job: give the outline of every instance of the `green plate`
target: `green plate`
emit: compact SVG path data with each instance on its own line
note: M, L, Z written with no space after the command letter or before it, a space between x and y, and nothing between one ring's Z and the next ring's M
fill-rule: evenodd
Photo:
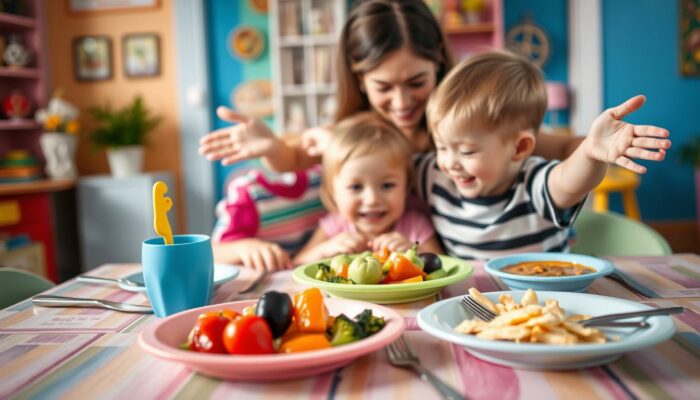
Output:
M332 297L365 301L374 303L385 304L411 302L426 298L434 295L444 287L468 278L473 272L473 267L470 263L463 260L446 256L440 256L443 268L449 273L443 278L415 283L389 284L367 284L355 285L332 283L318 280L314 278L320 262L330 263L330 260L324 260L316 263L299 266L294 270L293 277L296 282L306 285L322 289Z

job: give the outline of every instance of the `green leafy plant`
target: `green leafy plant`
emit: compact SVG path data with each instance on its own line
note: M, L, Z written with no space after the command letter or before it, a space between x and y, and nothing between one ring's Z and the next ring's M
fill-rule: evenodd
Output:
M700 136L696 136L689 141L680 146L679 153L679 157L682 164L690 165L696 168L700 168Z
M102 107L91 107L88 111L97 122L99 126L91 133L90 137L96 147L120 147L134 145L141 145L145 144L147 136L150 132L158 126L161 121L161 117L151 115L150 111L145 106L143 100L139 95L130 104L121 109L113 110L109 104Z

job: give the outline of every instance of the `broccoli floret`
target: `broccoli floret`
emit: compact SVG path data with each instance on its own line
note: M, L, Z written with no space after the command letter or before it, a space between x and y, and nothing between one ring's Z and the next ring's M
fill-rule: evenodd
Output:
M343 314L340 314L335 320L330 330L331 338L332 336L331 346L337 346L347 344L361 339L366 336L361 326L356 322L350 319Z
M354 282L352 280L339 276L335 276L328 280L328 282L334 283L347 284L354 284Z
M359 325L360 325L367 336L371 335L377 332L383 328L386 323L383 317L377 317L372 315L372 311L370 309L366 309L356 316L355 319Z
M319 263L317 271L315 275L315 279L323 281L330 281L335 275L329 265L324 263Z

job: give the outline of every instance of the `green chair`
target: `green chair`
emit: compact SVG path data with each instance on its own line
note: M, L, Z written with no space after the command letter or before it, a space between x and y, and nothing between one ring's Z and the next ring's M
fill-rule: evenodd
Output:
M574 224L576 238L570 250L574 253L605 256L639 256L670 255L672 251L667 241L657 232L645 224L615 213L599 213L586 209L582 209Z
M23 270L11 268L0 268L0 309L3 309L55 286L51 281L39 276Z

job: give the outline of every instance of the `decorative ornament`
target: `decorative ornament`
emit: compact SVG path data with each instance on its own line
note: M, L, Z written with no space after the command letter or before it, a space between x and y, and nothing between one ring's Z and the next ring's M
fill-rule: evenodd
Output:
M268 0L249 0L250 8L259 13L267 14L269 10L268 4Z
M22 45L19 35L9 35L8 44L5 48L3 55L3 59L8 66L13 67L24 67L31 61L31 53Z
M232 95L231 102L236 110L243 114L259 118L267 117L273 115L272 90L271 83L267 80L252 80L244 83L238 86L234 91Z
M258 58L262 53L265 48L265 41L263 35L258 29L248 26L242 26L232 32L232 33L229 37L229 44L231 52L234 56L243 60L250 61Z
M547 35L542 28L532 22L530 18L526 17L523 22L509 29L506 36L506 47L510 50L527 58L541 69L548 60L550 55L550 41Z
M24 118L28 116L30 112L30 104L28 98L19 91L14 89L11 94L3 99L2 104L3 110L5 114L8 118Z

